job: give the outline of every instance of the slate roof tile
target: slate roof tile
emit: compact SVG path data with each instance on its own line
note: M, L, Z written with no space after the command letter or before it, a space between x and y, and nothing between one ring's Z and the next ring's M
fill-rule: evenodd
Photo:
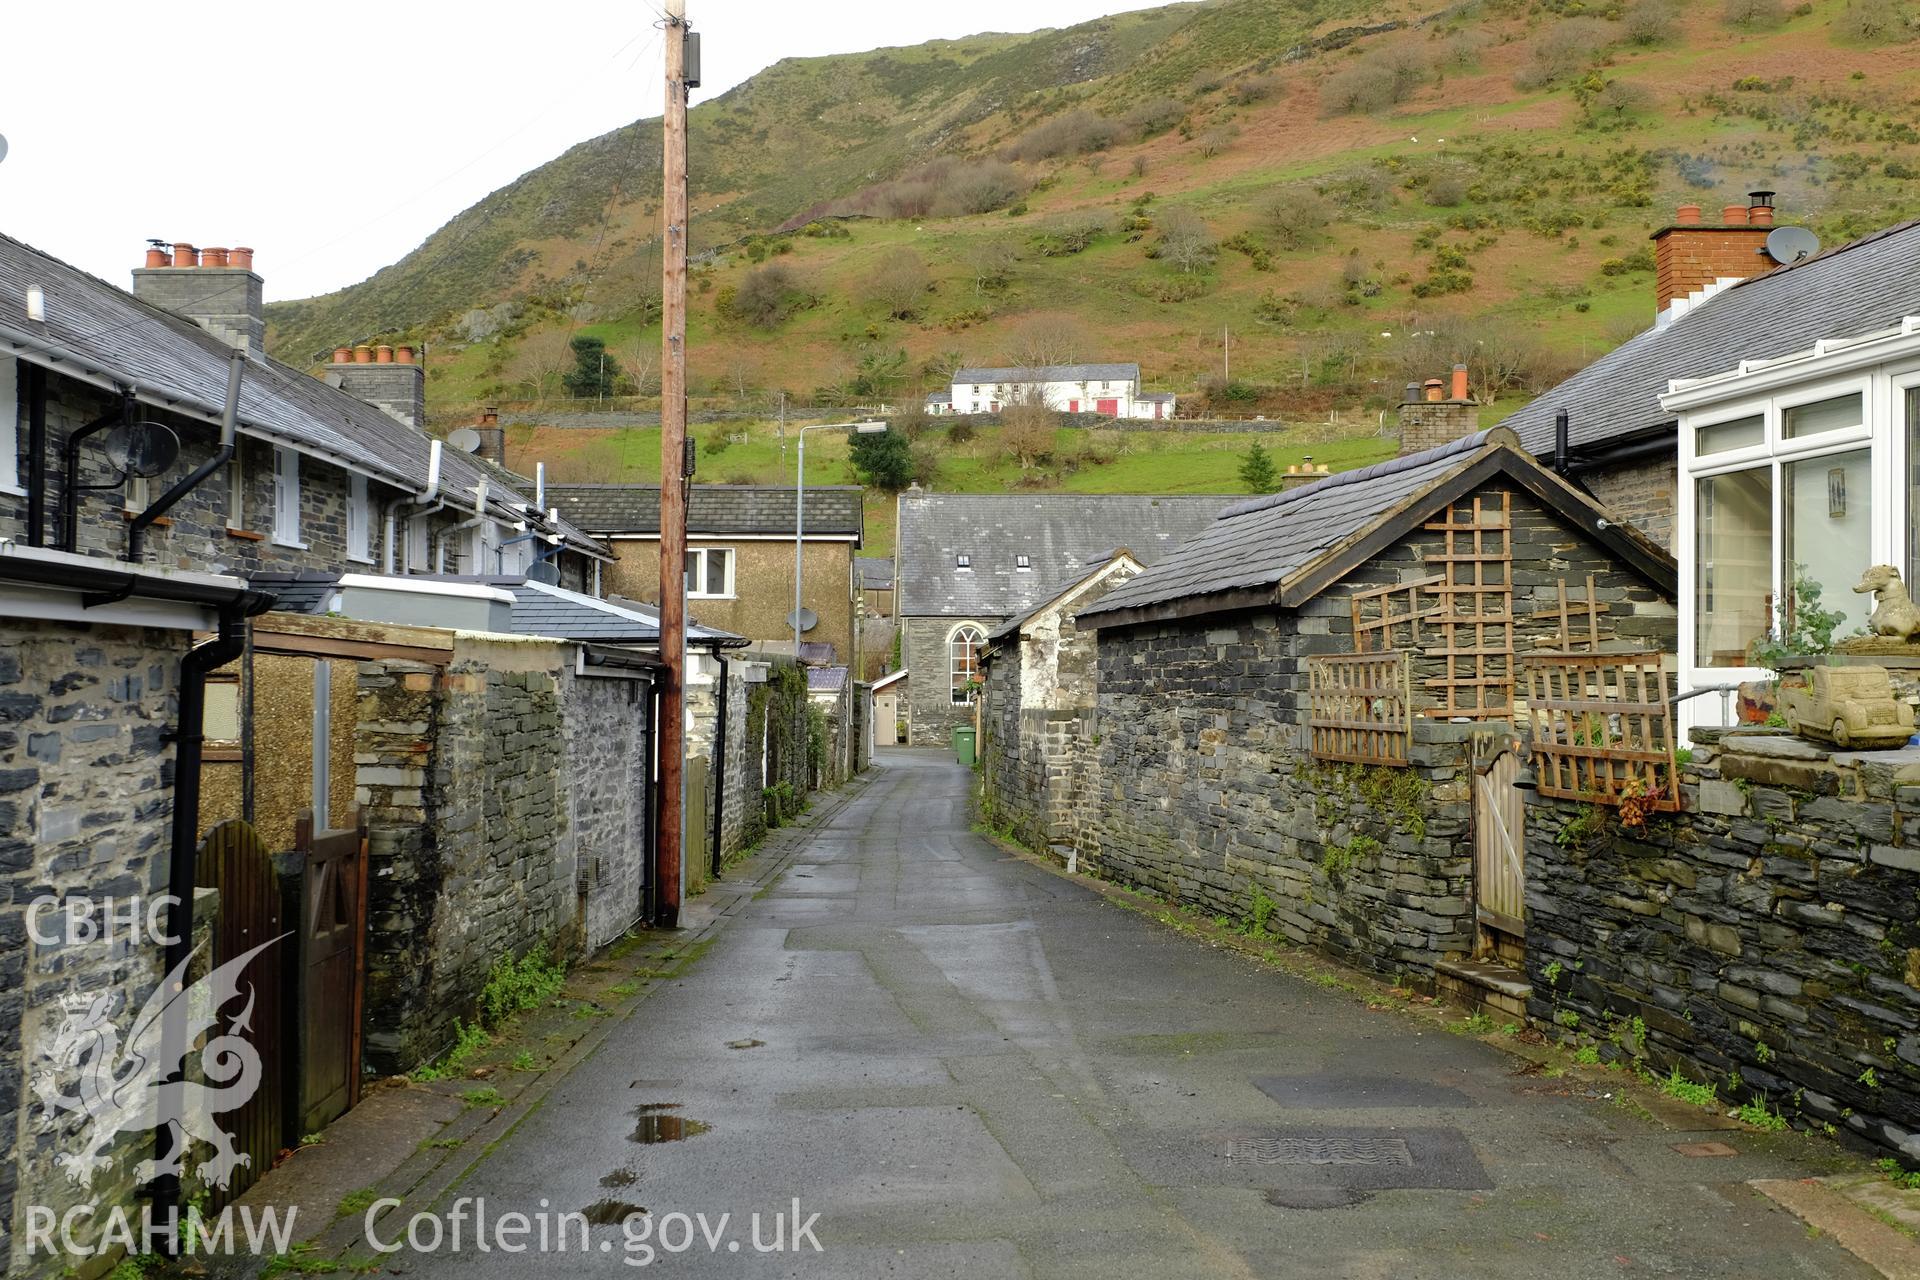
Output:
M744 485L693 485L688 499L688 532L700 535L757 534L793 534L796 511L792 487ZM558 507L564 517L587 531L604 534L642 534L659 532L659 487L654 485L600 484L548 484L548 504ZM805 491L805 531L811 534L861 537L863 533L863 490L858 486L808 486Z

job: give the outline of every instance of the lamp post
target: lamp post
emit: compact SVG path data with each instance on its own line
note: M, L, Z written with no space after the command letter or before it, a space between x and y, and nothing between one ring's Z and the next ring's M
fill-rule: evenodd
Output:
M796 433L796 511L794 607L792 619L794 635L794 657L797 670L801 668L801 650L803 626L802 608L804 509L804 465L806 432L816 430L847 430L857 434L879 434L889 430L885 421L868 420L859 422L832 424L814 424L799 427ZM797 750L805 737L809 699L803 696L800 705L800 723L796 745Z

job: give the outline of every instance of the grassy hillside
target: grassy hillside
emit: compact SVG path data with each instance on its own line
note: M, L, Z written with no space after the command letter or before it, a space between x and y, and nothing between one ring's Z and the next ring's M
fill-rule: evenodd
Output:
M1412 4L1217 0L1113 17L1075 28L780 63L692 114L697 247L725 246L697 266L688 340L696 396L762 406L775 394L871 402L939 385L957 362L1007 362L1031 351L1141 361L1150 385L1192 395L1222 369L1222 329L1232 333L1232 383L1207 387L1215 408L1294 415L1391 403L1400 384L1464 357L1503 409L1651 320L1650 233L1685 199L1715 210L1760 185L1778 190L1782 220L1809 223L1829 242L1920 212L1920 49L1900 0L1822 0L1792 8L1769 1L1499 0L1438 10ZM340 342L387 334L429 339L429 408L449 422L480 402L558 394L552 350L580 332L600 337L645 380L657 346L657 125L644 122L582 145L466 211L409 257L348 291L270 309L275 350L299 362ZM997 165L1024 187L987 212L958 212L974 195L958 188ZM918 264L926 279L904 304L874 283ZM883 215L774 230L821 206Z

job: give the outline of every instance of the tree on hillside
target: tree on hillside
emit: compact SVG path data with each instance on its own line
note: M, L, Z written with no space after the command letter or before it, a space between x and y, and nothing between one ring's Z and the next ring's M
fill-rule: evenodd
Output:
M932 278L924 261L909 248L900 247L886 253L875 266L866 282L864 291L868 301L879 306L890 319L911 320L919 314L932 283Z
M529 385L535 399L546 397L553 380L564 374L575 362L569 334L562 330L552 329L531 333L520 344L509 367L513 375Z
M1273 191L1263 198L1256 211L1260 221L1280 249L1298 250L1316 245L1324 236L1327 228L1335 219L1338 210L1327 198L1309 189L1291 188Z
M1770 28L1780 26L1786 19L1786 10L1779 0L1727 0L1723 10L1723 20L1730 25L1751 28Z
M1157 222L1159 233L1154 255L1184 273L1204 268L1212 264L1218 253L1218 240L1204 220L1190 210L1174 207L1159 215Z
M1630 43L1641 46L1655 45L1672 38L1678 30L1679 14L1673 0L1639 0L1624 13L1623 28Z
M619 363L609 355L603 339L585 335L572 337L569 345L574 359L574 367L565 374L563 381L569 395L578 398L592 398L613 394L620 371Z
M1834 34L1863 43L1881 43L1910 38L1914 33L1913 23L1897 0L1848 0L1847 5L1834 22Z
M728 317L762 329L775 328L794 312L813 304L814 298L791 268L781 263L771 263L747 273L736 288L716 300L716 305Z
M1057 415L1048 408L1037 387L1024 387L1015 390L1013 401L1002 410L1001 446L1004 452L1014 457L1023 471L1030 469L1051 455L1055 447Z
M660 341L645 334L633 334L619 341L610 348L628 385L630 395L642 396L654 394L657 389L656 381L660 352Z
M1237 473L1245 492L1256 494L1271 494L1277 490L1278 484L1275 466L1265 449L1257 442L1251 445Z
M862 483L889 493L896 493L906 488L913 480L915 465L908 436L901 430L890 430L883 433L865 434L856 433L851 438L849 458L856 475Z
M1010 281L1017 258L1013 244L1003 237L989 236L970 243L963 256L965 262L972 275L975 292L981 294L997 291L1005 287Z
M1008 354L1013 365L1027 368L1074 363L1091 350L1091 341L1080 321L1069 315L1052 313L1032 316L1016 327L1009 336Z

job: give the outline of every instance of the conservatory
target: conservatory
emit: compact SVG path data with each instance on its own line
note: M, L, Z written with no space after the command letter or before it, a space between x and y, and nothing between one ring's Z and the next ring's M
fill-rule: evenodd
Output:
M1853 590L1868 566L1890 563L1911 583L1920 567L1909 514L1920 495L1920 317L1907 317L1899 326L1852 338L1823 340L1809 350L1766 361L1748 361L1723 374L1672 382L1660 403L1677 417L1680 475L1675 551L1680 570L1679 678L1682 692L1727 687L1772 676L1754 652L1774 637L1841 639L1864 630L1875 598ZM1726 724L1731 700L1701 695L1681 703L1683 725Z

